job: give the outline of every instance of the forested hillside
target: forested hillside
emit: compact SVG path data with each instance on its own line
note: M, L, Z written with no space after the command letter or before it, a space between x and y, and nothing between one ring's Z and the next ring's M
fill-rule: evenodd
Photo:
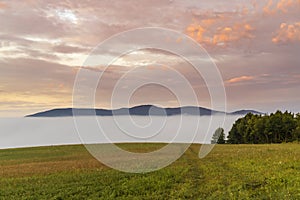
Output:
M246 144L279 143L285 142L300 141L300 113L296 114L291 113L286 111L286 112L277 111L276 113L272 113L269 115L256 115L249 113L242 118L240 118L234 123L232 128L229 132L227 143L236 144Z

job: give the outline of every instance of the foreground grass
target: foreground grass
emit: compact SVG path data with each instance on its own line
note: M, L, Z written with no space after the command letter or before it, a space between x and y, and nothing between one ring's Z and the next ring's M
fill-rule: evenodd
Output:
M199 145L192 145L181 158L168 167L155 172L143 174L132 174L120 172L109 168L100 163L91 156L83 146L58 146L18 149L0 150L0 199L300 199L300 144L273 144L271 145L216 145L212 152L203 159L198 159ZM149 151L159 148L163 144L120 144L122 148L135 152Z

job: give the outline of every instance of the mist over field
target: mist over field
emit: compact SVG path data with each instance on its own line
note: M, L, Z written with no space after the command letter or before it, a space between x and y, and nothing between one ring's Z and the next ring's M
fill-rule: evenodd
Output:
M210 143L211 137L215 129L222 126L227 134L235 120L241 117L240 115L226 116L219 115L207 116L190 116L180 115L167 117L155 116L151 117L143 116L132 116L131 118L127 116L105 117L77 117L75 121L73 117L38 118L0 118L0 149L9 148L22 147L41 146L70 144L93 143L124 142L177 142ZM97 126L101 124L101 129ZM199 127L196 126L198 122ZM225 121L223 125L224 118Z

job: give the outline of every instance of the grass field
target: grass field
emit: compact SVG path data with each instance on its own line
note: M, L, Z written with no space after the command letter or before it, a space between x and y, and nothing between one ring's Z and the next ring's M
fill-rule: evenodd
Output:
M159 171L143 174L133 174L120 172L109 168L100 163L89 154L84 147L79 145L0 150L0 199L300 199L300 144L274 144L270 145L216 145L212 152L203 159L198 159L199 145L192 145L181 158L169 166ZM162 144L121 144L122 148L137 152L142 151L150 151L158 148Z

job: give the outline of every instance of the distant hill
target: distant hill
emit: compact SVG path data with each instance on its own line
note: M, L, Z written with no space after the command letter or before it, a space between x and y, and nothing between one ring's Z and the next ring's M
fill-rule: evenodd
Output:
M73 108L68 108L54 109L25 116L26 117L68 117L73 116L73 112L78 116L92 116L96 114L98 116L126 115L130 114L131 115L147 116L149 115L158 116L162 116L166 115L168 116L184 114L185 115L195 115L208 116L218 114L224 114L226 112L212 110L207 108L191 106L180 107L174 108L163 108L151 105L142 105L129 108L123 108L111 110L107 109L95 109L77 108L71 109ZM231 115L244 115L250 112L254 114L263 114L259 112L252 110L241 110L225 114Z
M263 114L263 113L253 110L237 110L239 111L232 112L228 114L235 115L245 115L249 113L256 114Z

